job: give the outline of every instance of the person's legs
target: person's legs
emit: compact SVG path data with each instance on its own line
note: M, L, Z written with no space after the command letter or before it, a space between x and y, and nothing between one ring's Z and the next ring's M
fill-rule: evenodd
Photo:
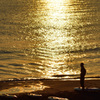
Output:
M83 91L84 89L84 77L81 77L80 82L82 89Z

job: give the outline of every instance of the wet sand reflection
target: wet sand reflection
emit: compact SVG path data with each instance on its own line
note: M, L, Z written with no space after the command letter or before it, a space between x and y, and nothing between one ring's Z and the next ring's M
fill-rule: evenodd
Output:
M5 94L10 94L23 93L34 92L40 90L44 90L45 88L49 88L49 86L45 86L44 87L43 82L38 82L40 83L33 84L29 84L21 86L14 86L10 88L6 89L0 91L0 95ZM22 84L21 82L20 85Z

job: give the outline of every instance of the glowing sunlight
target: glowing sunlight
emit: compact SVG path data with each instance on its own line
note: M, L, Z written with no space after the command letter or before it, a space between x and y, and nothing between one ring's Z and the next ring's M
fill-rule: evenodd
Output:
M44 37L45 43L45 44L49 49L49 53L50 53L49 57L53 59L49 60L44 61L46 62L42 62L44 63L48 66L51 66L47 68L46 67L44 74L45 72L46 76L49 76L55 74L67 74L71 73L69 74L75 73L71 71L73 70L69 70L69 72L66 68L68 67L65 65L64 66L66 60L65 60L66 58L64 54L61 54L62 53L66 52L66 46L70 46L70 47L74 45L74 37L68 36L67 37L68 33L67 30L66 32L64 28L66 28L66 23L68 28L70 23L71 23L70 15L71 14L67 13L70 9L69 8L70 2L71 4L70 0L67 1L63 0L45 0L47 1L46 5L47 9L47 15L48 13L47 19L42 22L43 25L44 23L44 26L48 26L45 28L48 28L48 31L44 30L41 31L45 31ZM67 17L67 21L66 19ZM59 55L60 53L61 55ZM60 72L59 70L60 68Z

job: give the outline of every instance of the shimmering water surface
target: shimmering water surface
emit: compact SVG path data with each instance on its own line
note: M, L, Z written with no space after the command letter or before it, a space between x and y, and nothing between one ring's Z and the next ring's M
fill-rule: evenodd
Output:
M68 78L72 76L80 73L80 64L81 62L85 63L85 67L87 70L87 77L93 77L100 76L100 0L0 0L0 80L5 80L15 78L52 78L52 75L70 75L65 77Z

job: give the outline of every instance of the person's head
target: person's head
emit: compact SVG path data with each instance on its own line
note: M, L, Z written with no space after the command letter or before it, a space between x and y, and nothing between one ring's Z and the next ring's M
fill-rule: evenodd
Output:
M81 63L80 66L83 67L84 65L84 63Z

